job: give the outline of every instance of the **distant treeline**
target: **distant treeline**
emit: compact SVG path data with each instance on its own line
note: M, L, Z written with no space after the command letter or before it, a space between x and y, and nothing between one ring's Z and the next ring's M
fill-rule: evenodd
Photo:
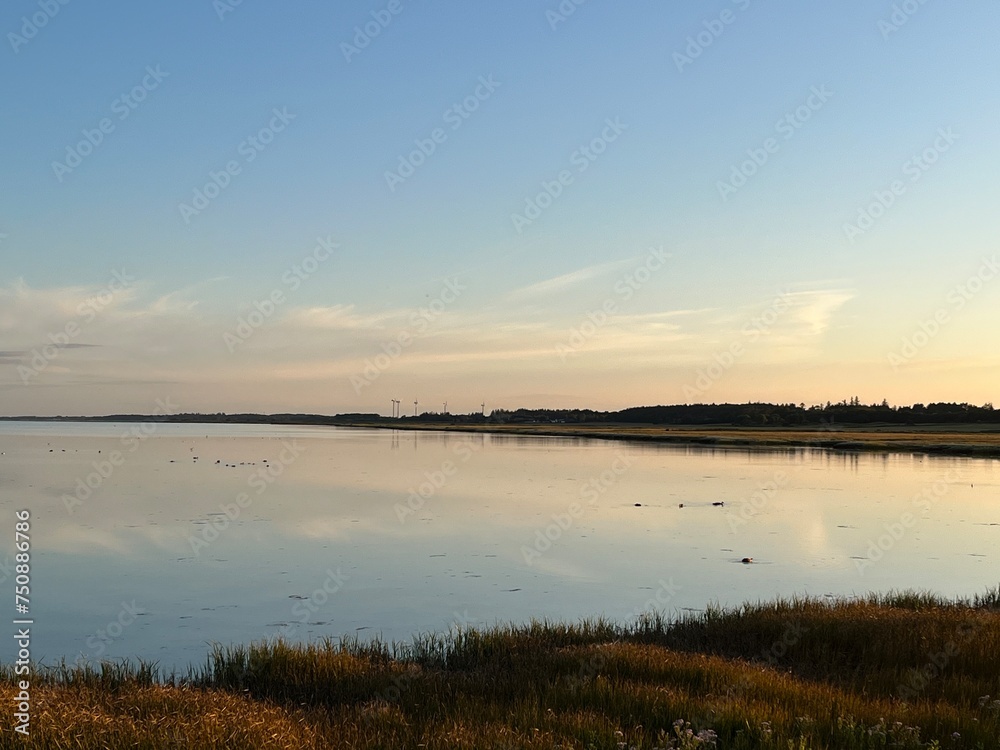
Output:
M688 425L783 426L801 426L831 424L894 424L905 425L955 423L999 423L1000 416L991 403L980 406L963 403L936 403L894 407L886 403L865 405L854 399L818 406L761 403L669 405L634 407L615 412L600 412L588 410L535 410L519 409L514 411L494 410L488 421L511 423L547 422L552 423L578 423L589 422Z
M726 425L756 427L803 426L832 424L893 424L904 425L1000 423L1000 416L991 403L980 406L963 403L939 403L892 406L887 403L864 405L856 398L823 405L750 403L744 404L705 404L632 407L619 411L544 409L493 410L490 414L449 414L426 412L418 416L405 416L396 420L374 413L348 413L333 415L303 414L235 414L111 415L96 417L4 417L0 419L86 421L255 424L341 425L365 423L378 424L397 422L463 425L478 424L553 424L612 423L683 425Z

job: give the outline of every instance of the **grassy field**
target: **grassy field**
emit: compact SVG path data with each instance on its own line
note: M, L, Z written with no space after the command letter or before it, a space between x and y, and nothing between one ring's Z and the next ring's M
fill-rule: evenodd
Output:
M757 428L606 424L583 425L539 424L523 424L455 425L405 422L398 424L358 424L353 426L411 430L426 430L601 439L651 441L709 447L736 447L786 449L806 447L811 448L856 451L906 452L983 457L1000 457L1000 425L932 425L901 428L897 425L856 427L819 428Z
M669 620L655 614L626 625L599 621L568 625L544 623L418 637L408 646L337 641L298 647L278 642L215 650L204 667L183 676L162 676L149 666L106 664L84 670L55 669L33 677L31 737L24 741L5 726L0 748L123 748L683 748L1000 748L1000 588L970 601L945 601L930 595L907 593L843 601L799 600L750 605ZM13 707L15 691L8 666L0 679L3 706Z

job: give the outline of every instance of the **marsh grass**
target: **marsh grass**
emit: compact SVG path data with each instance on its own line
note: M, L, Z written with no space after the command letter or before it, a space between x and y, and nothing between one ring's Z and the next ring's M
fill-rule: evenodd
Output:
M1000 588L968 600L950 601L925 593L905 592L847 600L785 599L670 618L654 612L627 624L592 619L575 625L543 622L422 635L407 644L335 640L299 645L276 641L214 648L204 666L183 675L161 675L155 665L125 662L76 669L61 665L34 675L32 738L25 743L5 730L0 747L116 748L137 747L274 748L352 747L359 748L698 748L1000 748ZM10 706L14 694L11 670L0 673L1 698Z
M817 426L801 426L776 428L758 427L649 425L628 423L552 424L512 424L452 425L436 423L355 425L401 430L489 433L497 437L506 435L559 437L656 442L719 448L761 448L779 450L807 448L840 451L921 453L979 457L1000 457L1000 432L995 425L937 425L924 427L836 425L834 430Z

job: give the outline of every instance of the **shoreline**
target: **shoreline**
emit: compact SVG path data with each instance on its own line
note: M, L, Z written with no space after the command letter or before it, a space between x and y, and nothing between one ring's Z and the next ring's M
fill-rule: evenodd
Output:
M813 449L839 452L902 453L975 458L1000 458L1000 432L981 431L877 430L859 427L846 427L835 430L736 428L724 426L689 427L670 427L646 425L628 426L583 425L560 427L549 425L485 425L362 423L356 422L337 426L397 430L471 433L535 437L552 437L658 443L703 448L779 450Z
M547 437L669 444L680 447L759 450L764 451L813 449L844 453L889 453L978 458L1000 458L1000 424L966 424L948 423L917 425L839 425L821 428L795 427L736 427L729 425L674 425L631 423L453 423L432 421L416 421L409 417L401 419L362 420L314 415L239 415L235 418L209 419L171 417L123 414L94 417L0 417L0 422L102 423L123 422L148 422L161 424L236 425L264 425L310 427L328 427L479 434L526 437Z

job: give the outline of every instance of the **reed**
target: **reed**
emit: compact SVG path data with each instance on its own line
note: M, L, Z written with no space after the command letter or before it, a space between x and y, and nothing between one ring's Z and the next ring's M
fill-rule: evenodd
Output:
M32 734L27 742L7 731L0 735L0 747L93 748L389 748L775 748L799 750L830 748L1000 748L1000 587L970 599L948 600L923 592L902 592L839 600L792 598L671 617L653 612L627 624L594 619L574 624L541 622L420 635L407 644L330 639L305 645L274 641L214 648L204 665L181 675L160 673L155 664L122 662L77 668L61 665L34 674ZM14 675L7 665L0 670L0 695L8 706L14 701Z

